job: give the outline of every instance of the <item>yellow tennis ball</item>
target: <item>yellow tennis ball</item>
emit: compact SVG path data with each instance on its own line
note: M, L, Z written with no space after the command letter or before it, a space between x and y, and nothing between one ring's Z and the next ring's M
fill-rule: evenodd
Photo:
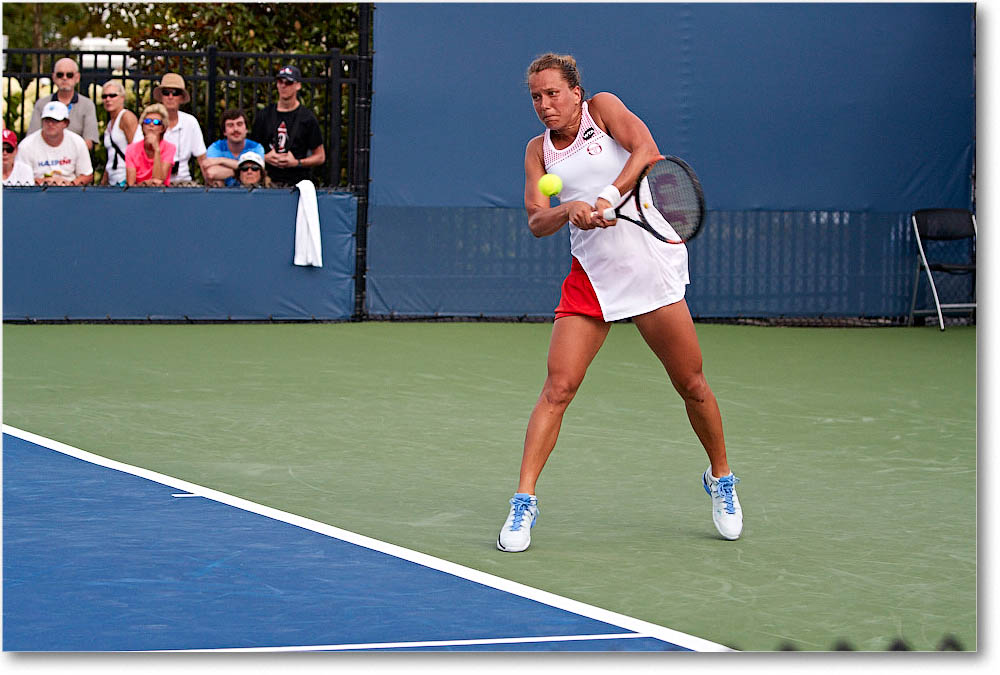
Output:
M549 173L545 173L539 180L538 183L539 190L546 196L551 196L559 194L563 186L561 178L557 175Z

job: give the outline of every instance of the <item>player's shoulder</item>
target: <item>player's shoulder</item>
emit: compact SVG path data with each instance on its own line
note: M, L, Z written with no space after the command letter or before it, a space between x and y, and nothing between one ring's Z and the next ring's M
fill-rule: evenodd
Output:
M525 152L526 156L536 156L540 158L543 156L543 150L544 134L537 135L527 142Z
M592 111L597 110L598 112L615 109L624 105L620 98L614 94L609 92L598 92L591 97L588 101L588 108Z

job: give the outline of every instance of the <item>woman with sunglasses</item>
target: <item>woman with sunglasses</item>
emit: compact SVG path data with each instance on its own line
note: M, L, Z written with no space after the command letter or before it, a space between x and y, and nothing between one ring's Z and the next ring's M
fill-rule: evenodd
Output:
M2 134L3 156L3 186L31 186L35 185L34 175L30 166L23 162L17 161L17 150L18 140L16 134L8 129L3 129Z
M266 172L265 161L262 155L256 152L249 151L242 154L239 158L239 164L237 170L237 177L241 186L248 187L271 187L271 182Z
M144 108L141 117L142 140L128 146L126 150L127 184L131 186L170 186L171 168L177 147L164 139L166 129L167 111L162 104L154 103Z
M127 177L125 151L129 144L143 140L143 135L136 115L125 107L125 86L120 80L110 80L103 85L101 98L105 109L108 113L109 120L104 133L103 142L107 150L107 161L100 185L123 186L127 184Z

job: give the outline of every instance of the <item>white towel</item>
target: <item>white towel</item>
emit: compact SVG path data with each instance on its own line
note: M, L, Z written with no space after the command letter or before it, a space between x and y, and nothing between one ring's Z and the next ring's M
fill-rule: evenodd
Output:
M296 186L300 194L297 211L295 241L294 264L301 266L311 266L322 267L322 254L320 226L315 188L312 182L308 180L301 180Z

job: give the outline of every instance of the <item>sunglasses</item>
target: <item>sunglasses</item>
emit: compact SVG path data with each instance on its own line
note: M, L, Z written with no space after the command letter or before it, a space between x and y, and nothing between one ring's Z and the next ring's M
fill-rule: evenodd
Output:
M170 89L164 88L166 89L161 89L161 96L171 96L182 97L185 90L181 89Z
M163 120L152 118L143 118L143 124L151 124L155 126L159 126L164 124Z
M262 168L255 164L250 164L248 165L244 165L239 167L240 172L245 172L249 171L256 172L260 172Z
M14 149L12 145L7 144L3 144L3 152L8 153L13 153Z
M102 94L101 97L103 99L115 98L119 96L119 94L115 93L105 93L107 94Z
M289 86L295 83L293 80L289 80L284 78L277 78L277 83L282 85Z
M55 72L54 74L55 78L60 79L70 79L75 77L76 73L72 72Z

